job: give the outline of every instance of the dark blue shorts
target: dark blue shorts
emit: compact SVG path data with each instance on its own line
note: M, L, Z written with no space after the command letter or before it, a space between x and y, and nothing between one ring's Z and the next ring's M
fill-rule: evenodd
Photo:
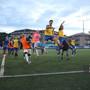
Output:
M59 50L59 48L60 47L56 46L56 50Z
M73 48L71 49L75 49L75 45L70 46Z
M3 50L7 50L9 48L5 46L4 45Z
M32 43L32 47L34 48L34 43Z
M19 48L14 48L14 51L18 51Z
M44 41L53 40L54 36L50 36L46 35L45 34Z
M40 48L40 50L43 50L43 48Z
M64 51L68 51L70 49L65 49L67 50L62 50Z
M67 40L63 37L59 37L60 44L61 43L63 43L63 41L67 42Z
M10 48L10 51L14 51L14 48Z
M7 49L10 50L10 48Z

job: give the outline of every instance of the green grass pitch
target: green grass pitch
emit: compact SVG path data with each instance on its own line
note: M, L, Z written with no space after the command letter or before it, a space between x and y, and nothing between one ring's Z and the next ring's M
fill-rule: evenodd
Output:
M40 57L39 59L35 59L35 56L37 55L32 55L31 60L32 63L31 64L27 64L25 59L23 57L23 50L19 51L19 55L17 59L15 59L14 55L13 57L10 55L8 55L5 61L5 75L18 75L29 74L46 73L59 72L76 71L84 70L84 67L90 65L90 49L79 49L78 48L77 53L79 55L71 57L71 52L69 49L69 60L66 60L66 53L64 53L64 57L63 60L59 57L58 59L57 57L56 50L54 49L48 49L48 54L40 55ZM33 90L90 90L90 74L86 73L78 73L74 74L70 74L54 75L44 76L26 77L8 78L0 78L0 90ZM0 64L2 60L2 50L0 50Z

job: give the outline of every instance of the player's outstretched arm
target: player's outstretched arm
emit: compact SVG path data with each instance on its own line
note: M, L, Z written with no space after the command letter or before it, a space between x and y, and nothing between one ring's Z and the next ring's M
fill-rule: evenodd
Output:
M65 22L64 20L60 25L60 28Z
M70 45L68 41L66 42L68 45L70 49Z

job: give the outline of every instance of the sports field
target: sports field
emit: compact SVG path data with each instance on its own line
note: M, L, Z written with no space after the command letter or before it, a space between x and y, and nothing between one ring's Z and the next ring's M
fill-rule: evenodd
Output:
M0 78L0 90L34 90L90 90L90 74L88 73L82 72L78 73L66 74L65 73L56 75L57 74L49 75L41 75L41 76L38 74L48 73L64 72L77 71L84 71L86 66L89 66L90 64L90 49L79 49L78 48L77 53L79 55L71 57L71 51L69 51L69 60L66 60L66 53L64 53L64 57L63 60L59 57L58 59L57 57L56 50L54 49L48 49L48 54L40 55L40 57L39 59L35 59L35 56L37 56L33 54L31 58L31 64L27 64L25 59L23 57L23 50L19 51L19 55L17 59L15 59L14 55L13 57L10 55L8 55L5 61L5 69L4 76L12 76L12 77L8 77ZM19 77L13 77L15 75L30 75L33 74L37 74L39 75L37 76L31 76L25 77L27 76ZM2 49L0 52L0 64L2 60L1 55L2 57Z

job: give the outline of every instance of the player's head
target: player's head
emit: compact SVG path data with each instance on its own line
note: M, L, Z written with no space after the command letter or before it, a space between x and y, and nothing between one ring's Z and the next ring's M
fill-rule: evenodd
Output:
M63 30L64 28L62 24L60 27L60 30Z
M72 39L75 39L74 35L73 37L72 35Z
M17 36L14 38L17 39Z
M21 36L23 39L25 36L24 32Z
M38 30L35 32L39 34L39 30Z
M42 39L40 39L41 44L42 43Z
M15 39L13 38L10 40L13 41Z
M49 25L51 26L53 24L53 20L49 20Z
M32 31L31 35L35 34L33 33Z
M68 36L64 35L64 38L67 39L67 37Z
M8 39L8 36L4 37L7 39Z
M58 38L58 36L56 35L53 36L56 38Z

